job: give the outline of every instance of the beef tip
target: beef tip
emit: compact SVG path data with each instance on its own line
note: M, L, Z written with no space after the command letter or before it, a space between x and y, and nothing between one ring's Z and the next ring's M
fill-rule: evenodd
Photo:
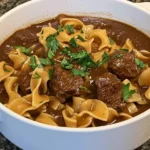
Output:
M139 70L135 62L135 57L134 53L130 52L122 51L124 50L120 50L115 52L111 55L109 62L108 60L108 70L116 75L121 79L132 78L136 77L139 74Z
M79 76L73 76L71 71L66 70L61 67L62 66L56 65L54 67L53 77L51 81L49 82L49 86L52 92L62 103L65 102L65 99L70 97L72 96L76 96L80 95L80 87L83 86L84 82L83 78Z
M18 79L21 91L21 93L25 95L30 93L30 81L31 79L30 70L26 70L28 71L20 71L18 74L19 81Z
M108 73L103 74L103 75L96 78L95 80L95 84L97 88L97 91L98 99L101 100L109 106L109 107L116 108L119 106L120 106L122 98L122 83L116 76L111 73L108 72Z
M34 32L29 29L23 29L21 30L16 32L14 36L14 39L19 42L22 43L28 43L26 42L33 43L38 42L38 35L37 37L36 32Z

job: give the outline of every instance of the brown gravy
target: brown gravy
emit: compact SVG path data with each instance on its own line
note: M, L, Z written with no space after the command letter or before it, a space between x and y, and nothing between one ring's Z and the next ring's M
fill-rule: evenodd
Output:
M92 17L78 17L78 16L74 18L76 18L80 19L85 24L90 24L94 25L94 28L104 29L108 30L107 31L108 36L112 37L115 42L119 45L122 46L128 38L133 42L135 47L139 50L149 50L150 46L150 38L144 34L140 31L126 24L117 21L100 18ZM65 15L59 15L59 16L55 18L41 23L35 24L30 26L25 29L19 30L17 31L0 45L0 53L1 53L0 57L0 61L5 61L10 65L12 65L12 63L8 57L8 53L16 46L20 46L21 45L26 47L30 47L34 44L38 43L38 38L36 34L41 31L42 27L47 26L49 22L50 23L52 24L52 27L57 28L60 18L65 17L67 16ZM102 74L106 71L105 69L101 67L102 68L92 70L91 73L92 79ZM137 115L141 113L150 108L150 104L146 104L148 105L138 106L139 111L134 115ZM6 102L8 98L6 93L5 92L0 94L0 102L4 103ZM94 87L91 86L91 90L93 88L95 91ZM121 121L121 118L120 120L116 120L116 122ZM66 17L71 17L69 16L68 16Z

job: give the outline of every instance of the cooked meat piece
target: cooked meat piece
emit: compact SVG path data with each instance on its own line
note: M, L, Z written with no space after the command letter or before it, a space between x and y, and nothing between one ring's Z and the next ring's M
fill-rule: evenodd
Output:
M98 99L103 101L105 103L110 107L114 108L118 107L121 103L122 97L122 84L120 80L114 75L113 74L108 72L108 73L103 74L105 75L100 76L95 79L95 84L97 88L97 91Z
M34 32L29 29L24 29L22 30L21 30L15 33L14 38L17 40L15 41L20 41L21 43L26 42L24 43L30 42L28 43L33 43L38 41L38 35L37 37L36 32Z
M22 94L26 94L25 95L30 93L30 85L31 75L29 74L30 72L30 70L26 70L28 71L21 71L18 73L19 83Z
M109 61L108 62L108 70L115 74L116 75L121 79L132 78L136 77L139 73L139 70L135 62L135 57L134 53L130 52L126 52L122 50L121 50L114 52L111 56Z
M84 83L84 81L82 77L78 76L73 76L71 71L69 71L64 69L60 66L59 65L55 65L54 67L54 71L52 80L49 82L49 86L53 94L57 97L58 97L61 102L65 102L65 99L70 97L72 96L76 96L80 95L80 88Z

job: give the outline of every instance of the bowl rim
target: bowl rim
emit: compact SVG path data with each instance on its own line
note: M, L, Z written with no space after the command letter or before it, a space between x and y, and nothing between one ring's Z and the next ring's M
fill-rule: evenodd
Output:
M114 129L121 127L131 125L129 124L135 123L150 115L150 109L128 120L113 124L109 125L96 127L86 128L76 128L64 127L52 126L37 122L26 118L10 110L1 103L0 104L0 123L3 123L3 112L10 116L10 117L15 118L15 119L27 124L30 125L37 127L46 129L51 130L63 132L83 133L91 132L106 131ZM39 1L44 1L42 0L33 0L31 1L30 1L18 6L15 8L11 10L2 16L1 15L0 20L2 20L13 13L13 12L17 11L21 9L25 6L31 5L33 2L34 4ZM131 2L123 0L114 0L117 1L126 5L133 7L137 9L143 13L145 13L149 15L150 17L150 12L149 12L143 8Z

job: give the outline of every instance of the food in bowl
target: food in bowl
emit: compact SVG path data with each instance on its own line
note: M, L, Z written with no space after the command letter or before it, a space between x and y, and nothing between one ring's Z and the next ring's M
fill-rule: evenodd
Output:
M25 29L19 30L1 44L0 49L1 50L0 63L1 72L0 77L0 100L5 106L18 114L35 121L46 124L56 126L62 126L80 128L101 126L115 123L132 118L150 108L150 83L149 79L150 71L150 53L148 50L150 46L150 38L136 29L123 23L112 20L104 19L103 18L61 15L51 20L33 25Z

